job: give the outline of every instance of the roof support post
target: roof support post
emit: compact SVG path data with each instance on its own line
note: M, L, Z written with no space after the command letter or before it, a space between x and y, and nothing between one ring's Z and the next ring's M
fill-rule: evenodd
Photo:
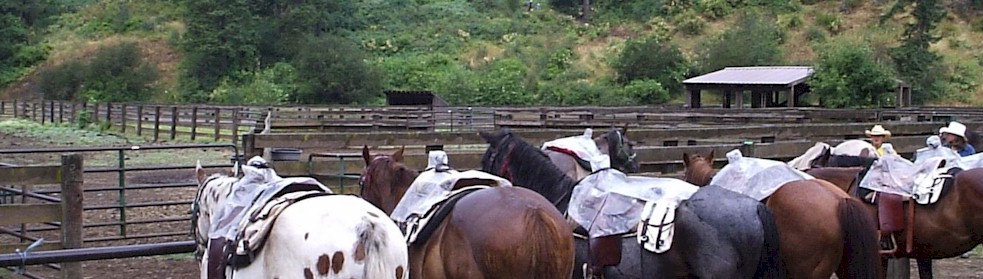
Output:
M788 90L787 97L787 107L791 108L795 106L797 102L797 98L795 92L795 86L790 86Z
M687 95L687 104L688 102L690 108L700 108L701 106L701 95L700 97L701 90L697 89L692 89L694 90L687 90L689 91Z

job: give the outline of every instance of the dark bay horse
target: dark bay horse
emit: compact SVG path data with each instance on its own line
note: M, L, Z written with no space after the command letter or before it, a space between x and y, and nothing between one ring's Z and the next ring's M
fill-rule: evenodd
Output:
M822 179L792 181L785 184L764 201L774 214L779 231L782 252L791 276L797 278L828 278L835 272L839 278L879 278L880 260L877 247L878 239L875 219L866 212L862 202L851 197L831 183ZM708 185L715 172L712 168L713 152L706 157L696 154L684 154L685 180L700 186Z
M640 171L640 165L636 158L636 154L634 150L634 143L627 136L627 125L622 129L613 129L608 132L592 139L601 153L609 156L611 160L611 167L615 168L625 173L636 173ZM574 156L561 151L556 151L548 149L544 149L543 151L555 165L569 176L575 179L581 179L593 170L582 168Z
M718 187L704 187L678 206L675 219L675 237L671 249L659 255L643 249L632 236L621 238L622 253L620 263L605 270L605 278L785 278L785 269L780 257L777 232L771 212L757 201ZM572 189L578 183L554 165L535 147L506 131L494 134L480 133L490 145L482 159L483 170L503 177L518 185L529 188L541 194L549 200L561 211L566 212L569 205ZM576 267L580 267L588 262L588 240L577 238ZM580 271L573 273L574 278L584 278Z
M409 247L410 278L568 278L573 269L574 245L570 229L559 212L544 198L532 191L518 187L493 187L475 191L461 198L441 223L425 241L412 243ZM362 198L379 207L387 214L391 213L419 173L402 164L402 149L389 156L383 155L370 156L367 146L363 150L363 158L366 164L360 180Z
M983 168L964 170L956 174L951 187L945 187L937 203L926 205L916 205L914 211L914 233L911 253L898 248L893 257L913 258L917 260L919 274L922 279L933 278L931 260L957 256L970 250L983 242L983 215L978 213L983 211ZM838 186L852 193L858 192L857 186L864 172L877 159L855 156L825 154L815 161L814 165L828 167L851 167L858 166L862 168L814 168L808 172L818 178L823 177L835 182ZM905 247L907 243L905 238L897 238L897 247ZM876 214L876 206L868 204L867 208L871 211L872 215Z

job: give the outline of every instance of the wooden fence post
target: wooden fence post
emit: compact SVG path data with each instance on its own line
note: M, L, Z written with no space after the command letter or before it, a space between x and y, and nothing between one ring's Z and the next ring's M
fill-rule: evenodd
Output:
M121 124L120 125L121 129L121 133L125 134L126 130L127 127L126 122L128 115L128 113L126 103L122 103L121 106L120 113L121 115L120 120Z
M15 117L16 119L19 115L19 112L18 103L16 99L13 102L14 119Z
M64 114L65 106L63 101L60 101L58 102L59 106L59 114L58 119L59 123L64 123Z
M55 101L49 101L49 107L50 121L53 125L54 124L56 123L55 118Z
M220 122L221 118L220 117L221 109L217 106L214 110L214 137L215 141L221 140L220 139L220 131L221 127Z
M93 112L90 118L90 120L96 123L98 123L99 119L99 103L93 103Z
M45 124L46 116L46 107L44 101L42 101L44 100L40 101L41 112L40 119L42 125Z
M5 114L5 110L4 108L6 104L7 103L3 100L0 100L0 115L4 115Z
M191 139L193 142L196 138L197 118L198 110L198 106L194 106L192 107L191 126Z
M112 111L112 103L106 103L106 116L105 120L108 126L108 127L112 127L112 117L111 119Z
M69 249L82 248L83 236L83 194L82 190L83 182L83 157L79 154L68 154L62 155L61 162L62 160L61 170L63 175L61 184L62 208L62 220L61 224L62 236L61 243L64 249ZM63 279L83 279L82 272L81 262L61 263L61 274Z
M231 141L233 144L237 141L239 124L239 114L238 116L239 107L236 107L232 109L232 136Z
M143 113L143 110L144 106L142 105L138 105L137 108L137 125L136 127L137 131L137 135L140 136L142 135Z
M179 123L178 122L178 107L176 106L172 106L171 109L171 119L170 136L170 140L175 140L176 138L176 128Z
M155 114L154 127L153 142L157 142L159 138L159 128L160 124L161 108L160 106L155 106Z

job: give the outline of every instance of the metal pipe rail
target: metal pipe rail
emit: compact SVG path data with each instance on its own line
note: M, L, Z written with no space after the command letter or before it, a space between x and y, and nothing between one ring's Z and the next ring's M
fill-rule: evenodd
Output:
M0 266L5 267L12 266L46 264L51 263L74 262L110 259L184 253L194 252L196 248L194 241L181 241L164 243L121 246L86 248L47 251L29 253L25 256L14 254L4 254L0 255Z

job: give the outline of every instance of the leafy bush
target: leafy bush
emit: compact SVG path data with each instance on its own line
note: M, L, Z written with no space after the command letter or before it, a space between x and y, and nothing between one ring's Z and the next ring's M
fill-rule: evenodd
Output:
M677 15L674 18L674 23L677 27L677 30L681 32L686 35L695 36L703 34L705 29L707 28L708 24L704 19L692 11L688 11Z
M821 47L818 63L809 83L815 95L821 96L823 106L842 108L847 107L863 107L885 105L896 85L894 75L889 66L881 64L875 59L870 47L863 43L857 43L846 41L834 41Z
M729 1L725 0L704 0L696 3L696 8L701 14L706 16L712 19L719 19L724 17L728 15L732 12L734 8Z
M720 35L703 42L697 49L697 55L701 71L705 73L718 70L730 66L746 66L777 65L782 64L784 59L779 45L785 33L777 27L774 22L754 11L747 11L742 14L734 26L730 28Z
M107 46L98 50L86 64L84 78L84 89L81 93L81 97L88 101L99 102L130 102L147 100L155 90L153 85L159 75L158 70L144 59L144 56L136 44L129 41L115 45Z
M300 103L311 104L352 104L366 101L382 94L382 86L383 74L375 66L365 62L366 56L354 43L341 37L329 35L330 36L309 38L302 46L293 64L297 71L298 87L296 101Z
M621 90L627 98L628 102L621 103L620 105L631 104L643 104L647 105L654 104L662 104L671 100L671 94L661 83L653 79L646 79L642 80L633 80Z
M814 26L810 26L810 27L806 29L804 34L807 40L811 42L824 42L826 39L826 34L824 30L818 27Z
M837 34L842 31L843 25L842 19L835 14L820 12L816 16L816 25L820 26L833 34Z
M39 72L39 86L46 99L57 100L77 100L81 89L84 83L86 67L83 63L76 60L72 60L58 66L42 68Z
M627 41L617 61L611 66L617 73L616 81L620 84L629 85L636 81L645 80L650 80L665 88L666 92L682 92L682 81L689 71L689 64L682 52L673 44L662 38L656 37ZM649 103L657 101L656 99L638 99Z
M297 75L296 71L290 64L281 62L275 64L269 68L257 73L247 74L249 77L245 78L246 82L239 84L234 84L235 82L230 79L224 80L220 86L212 91L210 98L212 102L224 104L272 105L286 104L296 95L297 87L296 89Z

